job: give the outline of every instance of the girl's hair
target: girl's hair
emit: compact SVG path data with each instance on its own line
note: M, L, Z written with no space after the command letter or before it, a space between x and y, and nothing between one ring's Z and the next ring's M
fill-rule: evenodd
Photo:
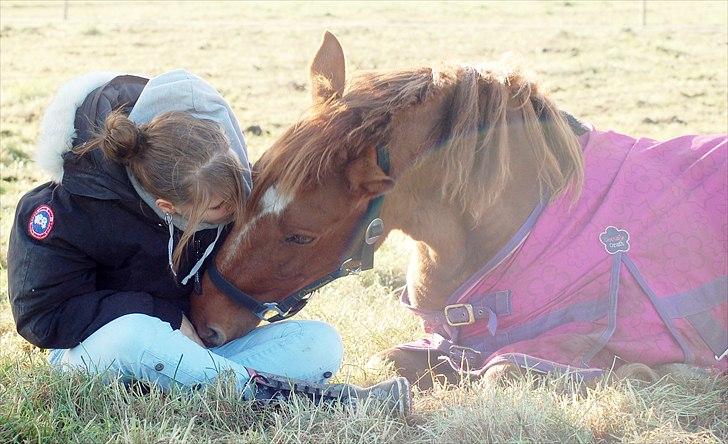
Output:
M157 198L168 200L176 207L187 205L191 208L186 228L173 254L173 266L178 269L184 249L202 220L203 215L217 196L221 197L226 205L232 206L235 220L241 217L245 200L245 189L242 176L243 168L238 158L230 149L230 144L221 126L213 121L196 118L185 112L170 112L158 115L150 123L137 126L120 111L115 111L106 118L104 126L93 139L75 151L82 155L97 148L110 160L127 166L145 190Z

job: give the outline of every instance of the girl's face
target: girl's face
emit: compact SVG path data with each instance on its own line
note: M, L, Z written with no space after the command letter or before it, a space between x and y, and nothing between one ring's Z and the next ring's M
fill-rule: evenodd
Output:
M233 211L233 206L226 202L219 196L215 196L212 200L212 202L204 212L202 216L201 222L205 223L214 224L226 223L232 221ZM159 198L158 205L165 211L171 213L178 213L185 218L189 219L192 212L192 204L186 204L175 206ZM160 205L159 201L164 203Z
M231 221L234 211L234 207L227 202L220 196L214 196L209 206L204 212L202 216L201 222L205 223L214 224L226 223ZM159 198L156 202L157 206L165 212L172 214L178 213L189 220L193 207L190 203L176 206L167 200Z
M216 196L212 201L211 205L206 209L203 215L202 221L206 223L215 224L225 223L232 220L233 212L233 208L230 204L226 202L220 197Z

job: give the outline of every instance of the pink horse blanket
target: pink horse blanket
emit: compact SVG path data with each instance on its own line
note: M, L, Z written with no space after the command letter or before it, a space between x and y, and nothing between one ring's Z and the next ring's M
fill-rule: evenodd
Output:
M482 372L494 364L507 361L539 371L575 371L588 378L626 363L637 362L652 366L669 363L684 363L725 371L728 340L728 139L725 135L680 137L663 142L592 130L580 136L585 158L584 190L575 204L568 195L538 206L508 245L481 270L454 293L443 313L414 310L424 318L429 338L399 346L405 349L436 349L443 353L458 370ZM404 292L402 302L410 304Z

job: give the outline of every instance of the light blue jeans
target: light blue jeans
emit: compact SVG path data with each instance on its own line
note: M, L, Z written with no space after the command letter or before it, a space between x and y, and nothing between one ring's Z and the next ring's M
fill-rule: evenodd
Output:
M91 373L104 373L108 376L121 378L123 382L142 381L167 390L174 386L193 387L213 381L220 372L232 370L237 379L237 386L243 390L250 378L247 368L309 382L323 383L339 370L343 355L343 346L340 337L334 328L322 322L306 320L275 322L255 329L245 336L216 348L205 349L177 330L173 330L169 323L143 314L129 314L111 321L74 348L52 350L48 358L51 365L61 369L81 369Z

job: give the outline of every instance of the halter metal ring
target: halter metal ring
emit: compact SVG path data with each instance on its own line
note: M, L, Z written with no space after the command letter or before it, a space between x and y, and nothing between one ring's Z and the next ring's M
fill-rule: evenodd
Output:
M383 235L384 231L384 224L382 218L374 218L369 224L366 230L364 239L367 245L372 245Z
M340 267L340 270L348 274L358 274L361 270L362 265L361 261L353 258L349 258L342 263Z
M261 304L264 308L260 312L256 313L257 317L263 320L267 321L272 318L276 316L280 316L285 317L286 313L281 310L277 303L266 302Z

